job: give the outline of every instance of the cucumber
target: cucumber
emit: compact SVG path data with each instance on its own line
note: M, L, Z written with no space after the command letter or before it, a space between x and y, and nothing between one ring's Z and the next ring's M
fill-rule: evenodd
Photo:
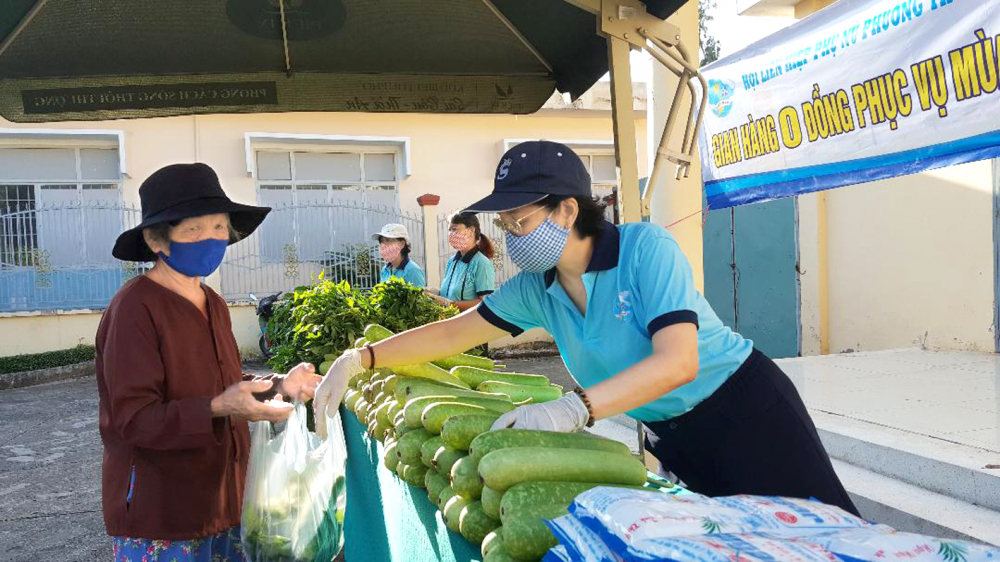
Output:
M361 421L363 424L368 412L369 406L368 402L362 397L355 403L355 407L354 412L359 421Z
M324 356L324 360L327 361L334 361L340 356L337 354L325 354Z
M400 403L393 398L389 400L390 407L387 413L388 420L394 425L394 421L397 415L403 411L404 404Z
M399 478L402 479L404 472L405 468L408 466L407 464L402 462L398 462L394 471Z
M365 337L361 337L357 339L356 339L353 346L355 348L360 348L364 346L368 341ZM327 356L328 360L329 356Z
M456 402L440 402L431 404L424 409L421 418L423 427L432 433L439 435L445 421L451 416L467 414L487 415L492 411L481 406ZM500 413L493 412L498 418Z
M468 450L475 437L490 430L497 418L490 414L466 414L462 415L455 415L447 419L442 426L441 437L447 445L455 449Z
M595 450L614 453L631 458L632 454L628 446L616 441L600 437L579 433L564 433L535 430L513 429L502 429L482 434L474 439L469 448L469 453L479 463L486 454L496 450L514 447L544 447Z
M505 491L512 486L521 482L546 481L591 482L602 484L615 484L641 486L646 480L646 469L642 462L632 457L601 451L539 447L520 447L493 451L479 461L479 471L486 485L499 491Z
M383 381L384 383L383 391L390 395L394 397L395 386L399 379L399 375L392 374Z
M449 370L459 367L469 367L492 371L495 367L494 362L490 359L486 357L470 355L464 353L451 356L443 359L432 361L432 363L444 369Z
M487 535L497 526L497 522L486 515L483 510L481 502L475 501L466 506L460 514L459 525L459 530L463 537L473 544L481 544Z
M448 485L440 492L437 499L435 503L437 505L438 509L442 511L449 500L454 497L457 497L457 495L452 487Z
M364 338L368 340L371 343L376 343L395 335L394 333L380 325L374 323L367 326L364 331Z
M406 423L405 425L405 421L402 417L402 415L398 415L395 419L394 426L394 430L398 438L413 430Z
M430 363L421 363L423 364L399 366L392 368L393 372L398 375L424 379L448 383L462 388L469 389L470 387L460 379L452 375L447 371Z
M504 520L512 514L517 514L534 505L560 505L569 506L578 495L590 489L608 484L574 482L525 482L513 486L504 493L500 502L500 519Z
M450 478L451 484L457 493L465 497L475 500L480 499L483 488L483 484L478 471L478 465L474 460L467 456L458 460L452 467L450 474Z
M496 548L492 549L489 555L484 558L483 562L521 562L519 559L515 558L509 554L504 546L500 543Z
M349 381L349 387L359 390L362 388L363 384L369 381L370 372L366 371L353 376Z
M385 468L394 473L399 461L397 453L397 444L396 440L391 442L387 442L384 451L383 459Z
M495 549L502 545L502 527L498 526L485 536L481 544L481 556L486 557Z
M328 360L321 363L316 373L322 376L324 376L328 371L333 364L334 361Z
M538 505L508 518L503 525L503 549L510 555L517 559L526 560L537 560L543 557L550 548L557 545L558 541L552 534L544 522L545 519L553 519L568 514L568 509L560 505Z
M385 401L375 411L375 418L378 423L383 426L388 427L392 425L389 413L391 405L394 401Z
M427 407L435 403L458 403L478 406L499 414L506 413L515 407L511 402L491 398L465 397L453 396L442 388L442 394L433 396L422 396L410 399L406 404L404 410L407 424L413 427L423 427L422 416Z
M403 471L402 479L411 486L419 488L424 488L425 475L429 469L422 465L407 465Z
M356 404L362 397L360 391L353 389L349 388L345 394L344 403L345 406L348 410L353 411Z
M421 464L430 468L434 468L433 461L434 457L439 449L444 446L443 440L438 435L427 440L421 445L420 450Z
M501 516L500 512L501 508L503 492L498 491L488 487L489 486L484 486L482 490L480 499L487 515L496 520L501 520Z
M499 372L486 369L471 367L455 367L449 372L468 384L473 388L477 388L482 383L488 381L504 382L514 384L532 386L547 386L551 383L548 378L542 375Z
M460 533L460 524L462 511L474 501L456 494L449 499L442 511L445 524L451 530L457 533Z
M366 431L368 435L372 438L377 439L376 435L377 433L377 422L374 420L370 421L366 427Z
M538 386L515 384L490 380L482 383L476 387L480 392L499 393L504 394L510 397L512 401L517 402L527 399L531 399L533 403L540 403L555 400L562 397L562 389L554 386Z
M399 437L397 444L397 454L401 462L411 465L418 465L423 466L420 460L420 448L425 441L433 437L431 433L422 429L418 429L409 432Z
M442 490L449 486L448 479L435 470L431 469L426 473L424 482L428 495L429 500L436 506L438 496L439 496Z
M467 455L466 451L461 451L445 446L438 449L433 460L434 467L443 475L450 475L453 465L461 458Z
M404 403L412 398L445 394L457 397L468 398L486 398L511 402L507 395L496 393L485 393L458 387L440 382L412 377L403 377L396 383L395 396L397 400Z

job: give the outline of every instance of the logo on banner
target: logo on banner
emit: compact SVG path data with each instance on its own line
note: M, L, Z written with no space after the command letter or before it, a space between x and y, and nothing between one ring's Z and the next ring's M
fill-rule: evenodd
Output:
M719 117L725 117L731 112L733 105L733 96L736 88L735 83L729 80L722 80L710 79L708 82L708 102L712 112Z

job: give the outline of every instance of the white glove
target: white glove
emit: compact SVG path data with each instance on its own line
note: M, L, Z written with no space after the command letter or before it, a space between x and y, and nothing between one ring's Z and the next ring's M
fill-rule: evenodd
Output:
M522 406L504 414L492 425L492 430L508 428L540 430L562 432L573 432L585 427L590 417L587 407L576 393L567 393L561 398L549 402Z
M362 366L360 352L355 349L348 349L338 358L333 363L316 389L313 405L315 414L315 424L317 432L320 438L326 440L326 420L335 414L346 392L350 379L365 370Z

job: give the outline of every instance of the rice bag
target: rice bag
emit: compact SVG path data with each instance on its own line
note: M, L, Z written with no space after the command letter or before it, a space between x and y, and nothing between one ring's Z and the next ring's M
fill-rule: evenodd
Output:
M895 531L888 527L879 525L871 528L843 530L815 535L804 539L821 546L832 552L845 562L856 562L874 560L884 561L903 560L910 562L980 562L1000 560L1000 548L960 540L942 539L917 534Z
M603 541L600 537L572 515L567 515L555 519L546 521L546 525L561 544L553 549L560 548L569 556L568 560L579 562L621 562L622 558L614 553Z
M770 533L789 538L836 529L867 527L871 524L838 508L814 501L774 497L736 496L725 498L711 498L697 494L674 496L632 489L599 487L580 494L569 508L570 513L597 535L615 552L621 553L637 542L654 539L677 537L693 537L701 535Z
M741 562L839 562L836 556L821 546L804 539L794 541L779 537L760 534L722 534L685 537L656 538L634 542L623 554L623 559L632 562L731 562L737 560Z
M825 504L815 500L770 496L737 495L713 498L714 502L720 505L735 509L760 518L760 530L772 533L798 535L836 529L861 528L868 527L872 524L835 506Z

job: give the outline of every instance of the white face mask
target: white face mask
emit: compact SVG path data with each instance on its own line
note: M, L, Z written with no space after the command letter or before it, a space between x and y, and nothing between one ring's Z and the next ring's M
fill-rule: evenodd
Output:
M387 241L379 244L379 250L381 258L389 263L394 262L400 255L406 243L402 241Z

